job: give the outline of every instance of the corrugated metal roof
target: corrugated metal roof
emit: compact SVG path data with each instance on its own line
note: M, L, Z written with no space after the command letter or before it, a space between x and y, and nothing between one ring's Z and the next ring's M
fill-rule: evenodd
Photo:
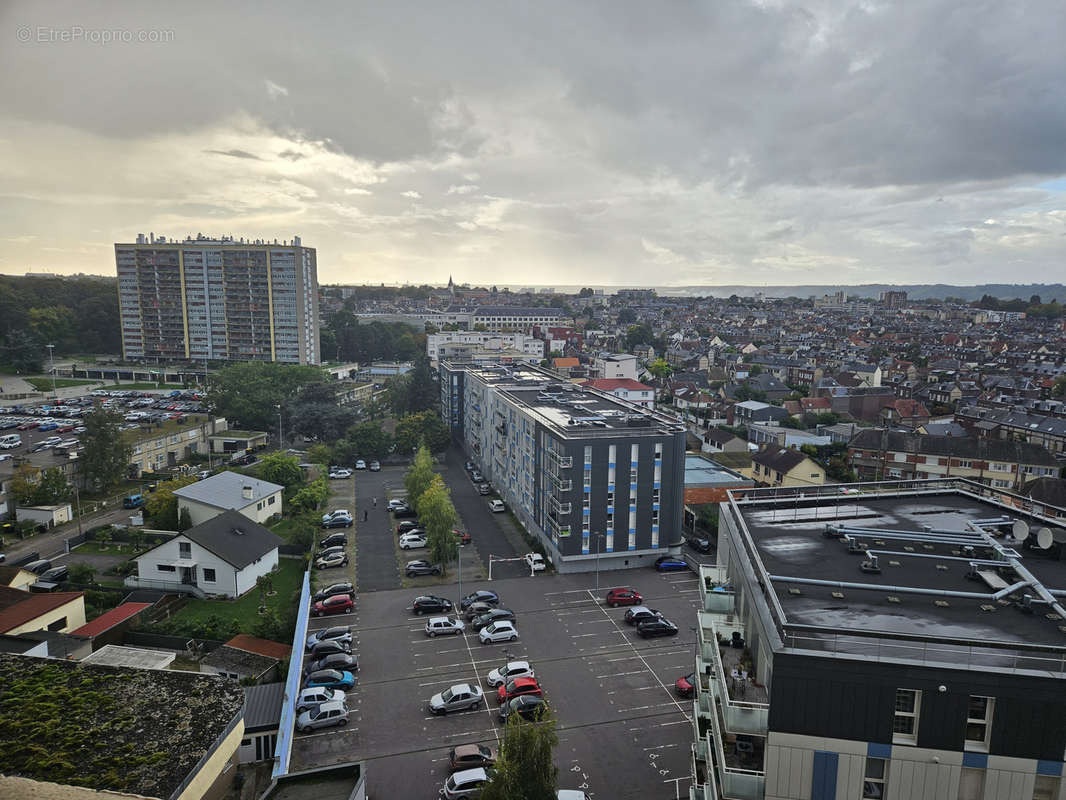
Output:
M279 725L282 705L284 700L285 683L280 682L245 687L245 699L244 722L246 733L261 730L276 729Z
M259 501L283 489L281 485L229 471L225 471L174 491L175 496L223 509L239 510ZM251 499L243 497L243 490L245 486L251 487L252 495Z

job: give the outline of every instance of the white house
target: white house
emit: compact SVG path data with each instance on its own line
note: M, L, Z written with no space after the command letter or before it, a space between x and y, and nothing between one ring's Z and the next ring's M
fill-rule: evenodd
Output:
M157 546L137 557L138 574L126 579L127 585L173 590L186 589L191 592L237 597L255 587L257 579L278 566L278 547L283 541L269 530L249 520L237 511L227 510Z
M636 355L626 353L618 354L602 353L593 358L591 366L593 374L602 379L628 379L636 381L638 374L638 359Z
M282 514L282 486L229 471L224 471L188 486L177 489L173 493L178 499L178 510L179 518L183 509L188 509L191 521L194 526L206 521L226 510L236 511L255 522L263 523L271 518Z

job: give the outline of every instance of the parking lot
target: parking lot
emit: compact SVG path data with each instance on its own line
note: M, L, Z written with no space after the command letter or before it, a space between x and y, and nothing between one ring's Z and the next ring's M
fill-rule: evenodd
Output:
M359 592L355 613L331 619L311 619L311 631L339 623L353 626L353 651L361 661L356 686L349 694L350 723L345 727L296 736L292 766L367 759L370 795L380 797L434 797L447 775L447 749L458 744L498 742L497 704L484 675L510 658L530 660L558 720L559 745L556 752L561 788L583 788L591 797L676 798L688 795L689 749L692 738L690 702L675 698L673 681L692 670L695 641L695 610L699 598L697 576L688 572L659 574L647 569L602 573L598 592L593 574L515 578L463 585L463 592L489 587L501 593L501 606L515 610L520 638L516 643L481 645L471 630L459 636L430 638L423 633L427 617L414 616L408 609L418 590ZM610 609L602 603L607 587L630 584L644 594L646 604L664 613L681 628L676 637L643 640L623 620L626 608ZM425 707L431 695L461 681L479 684L487 698L479 709L436 718ZM453 584L439 592L457 602L459 589Z

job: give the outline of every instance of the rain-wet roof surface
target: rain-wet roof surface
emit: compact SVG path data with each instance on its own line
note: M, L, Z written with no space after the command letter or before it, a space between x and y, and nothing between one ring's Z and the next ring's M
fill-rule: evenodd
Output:
M958 493L883 498L857 496L842 498L839 505L796 507L791 500L776 505L738 504L767 574L873 585L872 589L842 588L772 580L773 587L789 623L823 626L841 630L881 631L972 640L978 643L993 641L1066 646L1066 620L1047 618L1052 608L1038 603L1031 614L1021 612L1016 603L1028 589L1016 591L1004 603L989 599L951 597L894 592L891 587L910 587L991 595L994 590L981 580L967 579L968 562L926 556L968 557L957 545L934 545L870 536L859 537L871 550L879 551L880 575L859 570L865 555L849 552L845 540L824 536L826 522L890 531L920 531L927 525L938 530L970 532L967 521L1005 516L1004 509ZM1021 556L1021 563L1050 590L1066 589L1066 563L1026 548L1006 535L995 539ZM1000 573L1008 585L1022 579L1010 569ZM974 555L980 559L992 553L979 547Z

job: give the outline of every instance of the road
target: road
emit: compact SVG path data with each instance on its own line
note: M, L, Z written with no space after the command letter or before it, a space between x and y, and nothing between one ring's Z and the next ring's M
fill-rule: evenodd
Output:
M54 560L59 556L66 554L64 540L77 535L79 524L75 521L58 526L43 534L39 534L25 540L16 540L6 543L4 552L8 563L33 552L41 553L39 557ZM128 524L132 511L119 507L85 516L81 524L83 530L106 524Z

